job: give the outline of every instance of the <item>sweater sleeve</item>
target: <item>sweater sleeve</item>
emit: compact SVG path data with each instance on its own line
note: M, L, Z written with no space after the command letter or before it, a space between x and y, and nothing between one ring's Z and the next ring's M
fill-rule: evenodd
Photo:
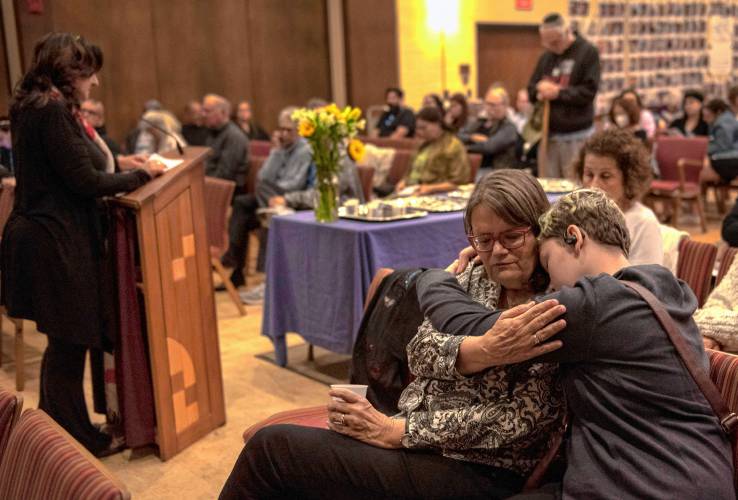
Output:
M79 129L70 113L61 102L50 101L48 105L38 112L42 116L38 123L42 145L47 153L52 169L58 174L68 189L80 196L94 198L133 190L146 183L151 178L144 170L136 170L124 173L107 173L97 170L92 163L89 152Z
M437 330L451 334L479 336L483 335L494 326L502 311L492 311L468 297L450 273L438 270L430 270L424 272L418 279L416 287L421 310ZM589 279L585 278L578 281L575 287L565 287L560 291L535 299L539 302L550 299L555 299L566 306L567 313L561 318L566 319L567 327L555 337L563 342L563 347L536 360L546 362L575 362L587 358L590 354L592 318L596 318L596 298L593 286Z
M733 139L723 125L718 122L714 127L708 145L708 155L733 150Z
M738 200L737 200L730 213L727 215L722 224L721 235L723 240L727 242L731 246L738 246Z
M703 336L711 338L720 343L726 351L738 352L738 258L733 263L720 284L713 290L704 306L696 312L694 318Z
M489 138L484 142L470 145L468 149L470 152L493 155L500 153L515 145L517 138L517 131L515 127L512 123L505 123L497 132L489 136Z

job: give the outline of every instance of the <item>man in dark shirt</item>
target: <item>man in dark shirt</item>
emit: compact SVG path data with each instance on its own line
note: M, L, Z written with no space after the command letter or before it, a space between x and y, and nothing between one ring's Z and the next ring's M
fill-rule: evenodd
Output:
M518 136L515 125L508 119L509 97L505 89L501 87L490 87L485 96L483 115L479 117L460 131L458 135L460 140L467 145L467 150L471 153L483 154L482 167L495 169L504 168L511 168L515 166L515 146Z
M594 99L599 87L600 75L600 63L597 49L569 27L560 14L549 14L544 19L539 30L543 46L546 50L539 60L528 85L528 91L531 102L550 101L549 139L547 161L547 177L570 177L574 174L566 171L572 160L593 130L594 110Z
M234 269L230 278L235 287L246 284L243 269L246 261L248 240L248 230L252 224L254 205L253 195L243 193L248 171L248 138L241 131L237 125L230 120L231 105L223 96L209 94L204 97L202 107L205 126L209 128L211 133L207 141L206 145L213 149L211 156L206 160L205 175L233 181L237 184L232 203L232 213L229 223L229 247L222 259L223 264Z
M381 116L378 122L375 132L379 137L402 138L409 137L413 137L415 128L415 117L412 110L403 106L403 102L404 92L399 88L391 87L386 90L385 96L387 109Z
M207 140L206 145L213 149L213 153L206 162L205 175L235 181L237 192L242 190L246 180L248 161L248 139L230 119L231 105L224 97L213 94L205 95L202 108L206 127L210 129L211 133Z
M195 146L202 146L206 145L207 139L210 134L209 129L203 125L204 118L202 110L202 104L198 101L191 101L186 105L183 113L182 128L182 134L188 145Z
M692 316L698 303L690 288L660 265L630 266L627 260L630 241L623 214L601 190L585 189L562 196L542 218L539 236L540 262L550 275L555 293L542 298L540 306L549 303L554 314L567 314L546 328L563 328L556 337L554 350L535 360L561 363L562 382L571 418L571 433L567 445L567 468L563 481L563 498L735 498L731 445L712 408L684 366L671 341L645 300L619 280L635 281L658 297L703 368L709 367L701 336ZM454 335L468 335L459 346L456 364L447 376L476 374L495 364L509 364L520 360L505 360L494 344L501 334L522 331L528 335L530 349L539 349L548 335L537 328L547 324L549 318L525 332L538 318L523 320L530 303L502 313L490 311L470 300L455 278L444 271L428 271L418 279L417 290L421 308L438 330ZM485 251L500 251L494 235L479 235L471 242ZM534 498L549 498L539 493ZM489 356L498 357L492 364Z
M105 124L105 110L102 102L94 99L88 99L83 101L80 107L80 113L89 125L93 127L106 144L114 156L121 155L121 149L117 142L108 136Z

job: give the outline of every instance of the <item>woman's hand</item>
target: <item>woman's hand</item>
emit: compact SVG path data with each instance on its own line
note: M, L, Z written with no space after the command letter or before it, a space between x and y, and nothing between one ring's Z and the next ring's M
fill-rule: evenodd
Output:
M401 440L404 433L405 419L393 419L376 410L366 399L346 389L337 388L329 391L330 397L339 398L343 401L332 400L328 405L329 415L328 424L330 429L363 442L380 448L393 449L402 447Z
M470 246L464 249L459 253L459 257L450 265L444 270L452 274L459 274L463 272L466 268L470 262L479 260L476 250Z
M117 158L118 164L121 171L126 171L135 169L144 168L146 162L148 158L146 154L134 154L132 155L118 155Z
M710 349L719 351L722 350L722 345L713 339L708 337L703 336L703 344L706 349Z
M166 169L166 165L161 162L157 161L147 161L143 166L143 170L145 170L149 175L152 178L158 177L159 175L163 174Z
M537 304L531 302L514 307L503 312L493 327L481 337L466 337L461 344L456 364L457 371L465 376L480 372L491 367L523 362L561 348L563 344L560 340L546 341L566 327L566 323L564 319L554 320L565 312L566 308L553 299Z

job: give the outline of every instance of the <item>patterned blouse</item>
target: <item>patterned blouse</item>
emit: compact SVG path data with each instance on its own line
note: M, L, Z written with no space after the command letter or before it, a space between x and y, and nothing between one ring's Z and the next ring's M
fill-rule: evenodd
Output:
M548 441L553 431L560 429L565 411L564 397L559 381L557 364L529 362L492 368L469 377L459 374L455 367L460 344L465 337L445 334L435 330L427 317L407 347L410 370L416 378L403 392L398 405L401 412L399 416L407 419L407 431L402 442L406 448L438 448L446 457L489 465L510 470L522 476L528 475L548 449ZM457 278L462 287L466 287L471 298L491 309L497 306L501 290L500 286L487 278L483 266L471 266Z

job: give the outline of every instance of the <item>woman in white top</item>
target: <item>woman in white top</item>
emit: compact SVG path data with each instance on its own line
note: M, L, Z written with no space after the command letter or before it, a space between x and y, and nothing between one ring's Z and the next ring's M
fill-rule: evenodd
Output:
M608 194L624 213L631 240L631 247L629 260L632 265L651 264L663 265L663 247L659 223L654 213L638 201L643 192L649 187L652 173L648 153L642 142L630 132L618 129L608 129L591 136L582 148L574 163L574 170L584 186L600 188Z

